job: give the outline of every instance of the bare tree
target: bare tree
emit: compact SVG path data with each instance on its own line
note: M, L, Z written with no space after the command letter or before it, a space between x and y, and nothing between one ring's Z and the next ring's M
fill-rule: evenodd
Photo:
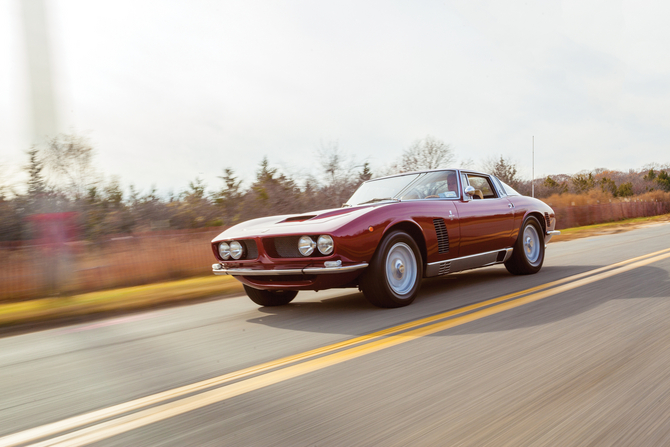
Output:
M337 142L333 142L326 144L322 143L320 148L317 152L317 157L327 177L326 183L330 185L335 184L345 172L343 165L345 157L341 153Z
M353 193L362 182L371 178L371 172L369 163L357 164L354 158L339 150L337 142L326 145L322 145L317 154L325 174L325 181L321 182L322 185L318 192L320 199L321 206L327 208L333 208L340 207ZM356 176L355 172L361 168L360 174ZM306 188L308 184L311 188L313 185L306 183Z
M434 169L448 167L455 162L455 157L452 149L449 145L429 135L423 139L415 141L408 149L403 152L398 168L398 172L406 172L427 169Z
M87 138L73 134L60 134L50 140L44 151L44 155L42 159L47 178L53 187L60 189L73 199L78 200L84 197L89 189L100 182L100 178L92 163L94 150L90 142Z

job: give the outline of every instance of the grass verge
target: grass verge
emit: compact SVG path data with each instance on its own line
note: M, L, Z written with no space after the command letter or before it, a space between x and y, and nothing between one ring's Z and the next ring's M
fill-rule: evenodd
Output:
M627 231L644 226L665 222L670 222L670 214L655 216L634 218L625 220L564 229L560 230L561 234L552 238L551 242L558 242L606 234L614 234Z
M71 296L46 298L7 304L0 304L0 327L82 316L86 315L143 309L148 309L160 305L181 303L210 297L223 296L242 292L242 285L232 277L226 276L212 276L131 287L94 292Z

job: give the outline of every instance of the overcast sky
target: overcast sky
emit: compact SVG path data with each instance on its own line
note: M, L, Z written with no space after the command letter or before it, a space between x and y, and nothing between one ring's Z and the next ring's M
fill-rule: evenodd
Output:
M531 141L535 137L535 177L599 168L626 170L652 163L670 163L670 2L660 1L360 1L117 1L50 0L46 3L60 131L86 135L96 148L95 165L107 175L118 175L123 185L179 191L199 175L212 188L219 187L222 169L230 166L243 178L251 179L263 157L290 174L318 173L318 148L337 144L341 153L378 170L417 140L430 135L451 145L459 159L473 159L475 167L490 156L503 155L516 161L524 177L531 177ZM26 61L19 0L0 0L0 161L5 179L26 163L25 151L32 142Z

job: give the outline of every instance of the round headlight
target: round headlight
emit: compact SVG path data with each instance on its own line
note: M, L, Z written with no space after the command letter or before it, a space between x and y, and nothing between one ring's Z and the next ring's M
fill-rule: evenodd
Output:
M239 259L243 257L244 253L244 248L242 244L240 242L236 241L232 241L230 244L230 255L231 255L233 259Z
M218 247L219 254L222 259L226 260L230 258L230 248L229 244L225 242L221 242Z
M314 251L316 244L311 237L307 236L301 236L298 242L298 249L303 256L307 256L311 255Z
M333 252L334 244L332 237L328 235L319 236L317 241L317 245L319 252L325 255L329 255Z

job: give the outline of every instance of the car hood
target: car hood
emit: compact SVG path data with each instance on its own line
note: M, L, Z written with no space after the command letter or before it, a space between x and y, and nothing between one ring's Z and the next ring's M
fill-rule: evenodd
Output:
M212 242L216 242L223 239L240 238L246 238L258 236L286 235L312 233L328 233L377 208L391 205L394 203L384 202L370 205L322 210L300 214L280 215L255 219L238 224L229 228L214 238Z

